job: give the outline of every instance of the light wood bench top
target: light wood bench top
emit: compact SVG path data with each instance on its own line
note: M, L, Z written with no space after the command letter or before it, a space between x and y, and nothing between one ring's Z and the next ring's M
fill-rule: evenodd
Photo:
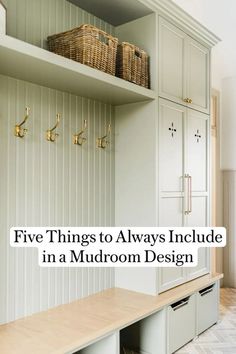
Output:
M0 353L9 354L63 354L75 351L84 347L102 337L127 326L161 309L167 305L191 294L215 282L223 277L222 273L205 276L184 284L157 296L152 296L117 288L113 288L66 305L62 305L47 311L43 312L0 326Z

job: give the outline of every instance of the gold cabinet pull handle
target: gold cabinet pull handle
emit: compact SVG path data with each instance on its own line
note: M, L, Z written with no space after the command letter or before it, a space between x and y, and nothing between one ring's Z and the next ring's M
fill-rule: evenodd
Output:
M187 215L189 214L189 175L187 174L184 175L185 182L187 181L188 186L187 190L188 188L187 194L188 192L187 199L187 207L186 204L186 195L185 190L187 189L185 188L186 182L184 185L184 203L185 207L184 207L185 209L184 214Z
M193 176L189 175L189 208L188 212L189 214L192 213L192 177Z

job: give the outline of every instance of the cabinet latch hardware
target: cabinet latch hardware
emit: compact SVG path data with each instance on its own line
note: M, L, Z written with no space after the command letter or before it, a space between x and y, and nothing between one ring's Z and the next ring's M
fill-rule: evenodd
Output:
M200 134L199 130L197 130L197 134L196 132L195 136L197 139L197 143L199 143L199 139L200 140L202 136Z
M183 101L187 103L192 104L192 102L193 102L191 98L185 98Z
M169 129L170 132L171 130L171 134L172 138L174 137L174 133L178 132L177 131L177 130L178 129L174 128L174 124L172 121L171 126Z

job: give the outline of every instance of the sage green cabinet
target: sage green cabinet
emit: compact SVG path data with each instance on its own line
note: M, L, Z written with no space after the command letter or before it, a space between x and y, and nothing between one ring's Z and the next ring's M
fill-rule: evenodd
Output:
M160 190L159 213L159 225L165 227L180 227L184 226L189 227L204 227L208 225L209 211L209 207L208 174L209 170L208 161L209 148L208 144L209 126L209 116L202 113L164 99L159 99L159 134L160 148L159 152ZM158 284L159 292L165 291L186 281L188 281L209 273L210 255L208 248L201 248L198 252L198 265L193 268L158 268Z
M192 226L209 226L209 156L210 52L212 44L205 42L203 34L204 29L198 23L198 31L192 31L190 27L185 25L178 16L169 16L163 12L157 12L157 54L155 58L157 67L158 88L156 101L116 107L116 225L173 227ZM140 268L136 269L120 268L115 271L115 282L117 286L154 295L206 274L209 272L210 256L208 249L200 249L198 256L198 266L193 268ZM156 78L151 76L152 82Z
M210 50L199 43L199 42L193 39L180 29L161 17L159 17L159 96L183 105L193 109L201 111L205 113L209 113L209 101L210 79Z

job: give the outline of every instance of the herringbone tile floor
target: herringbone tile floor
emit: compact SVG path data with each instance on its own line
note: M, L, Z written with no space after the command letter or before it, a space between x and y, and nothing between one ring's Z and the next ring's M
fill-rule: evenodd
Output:
M210 354L225 354L227 353L236 354L236 289L222 289L221 292L220 317L220 321L218 323L202 334L195 340L191 342L184 347L175 353L178 354L201 354L205 353Z

